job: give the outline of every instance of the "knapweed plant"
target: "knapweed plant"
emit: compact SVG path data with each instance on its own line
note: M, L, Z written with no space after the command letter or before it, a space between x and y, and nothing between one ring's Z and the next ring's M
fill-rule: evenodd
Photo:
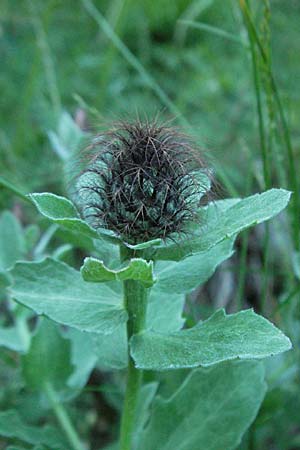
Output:
M20 433L16 436L25 442L42 444L52 449L91 449L91 443L74 428L61 403L69 400L84 387L90 372L97 364L110 370L126 372L126 386L121 414L119 438L110 448L121 450L228 450L238 447L244 433L255 418L265 394L264 365L259 360L288 350L291 346L288 338L269 321L250 310L244 310L228 316L223 309L214 312L211 317L194 325L185 325L183 311L186 295L208 279L220 263L231 256L237 234L246 228L272 218L286 207L291 193L281 189L274 189L242 199L205 201L209 196L211 173L188 138L170 127L152 122L117 123L109 132L96 136L82 155L80 173L72 179L69 199L50 193L31 194L30 198L44 217L58 225L73 239L74 245L89 252L79 271L54 256L35 262L18 262L9 273L10 295L15 301L48 318L42 320L22 358L22 370L28 386L46 396L57 417L65 436L56 435L56 440L35 442ZM173 380L167 386L158 382L162 380ZM70 344L76 349L70 357ZM174 377L176 369L183 369ZM163 379L161 371L167 371Z

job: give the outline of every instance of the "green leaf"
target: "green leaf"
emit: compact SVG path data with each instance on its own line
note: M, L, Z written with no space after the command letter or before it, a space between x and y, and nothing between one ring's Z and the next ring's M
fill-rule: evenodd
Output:
M142 433L145 426L148 421L150 414L150 407L154 397L158 388L158 382L153 382L143 385L139 393L138 400L135 417L135 422L132 447L133 445L133 450L139 450L139 442L141 438Z
M191 372L176 393L168 399L158 397L154 400L150 421L141 438L138 449L146 450L194 450L198 449L213 450L232 450L240 443L242 436L254 419L265 394L266 389L263 366L256 362L244 361L221 364L207 370L199 369Z
M79 217L77 210L71 201L66 198L50 193L34 193L29 195L29 196L41 214L50 220L62 226L68 230L74 232L93 238L101 238L98 233Z
M55 152L65 161L78 149L79 145L83 143L85 136L84 132L80 128L69 114L65 110L61 115L59 119L58 128L56 132L52 131L48 132L49 139Z
M273 217L282 211L287 205L289 201L291 192L281 189L271 189L261 194L257 194L235 202L232 206L209 220L209 216L204 216L205 224L199 231L192 234L190 238L182 242L175 242L166 246L156 247L154 254L154 259L171 260L177 261L189 255L208 250L214 246L228 238L235 236L236 234L249 227L260 223Z
M10 446L5 449L7 450L28 450L28 449L27 445L26 447L16 446ZM48 450L48 447L43 446L39 445L32 447L32 450Z
M101 244L105 241L103 240L97 240L90 237L89 236L68 230L62 227L58 227L58 229L55 234L58 239L64 242L68 243L72 245L72 247L82 249L84 252L84 254L89 253L93 253L95 250L95 243L98 242Z
M152 382L142 386L140 392L139 392L137 408L136 407L135 422L132 443L132 450L140 450L139 443L144 428L149 418L150 414L150 410L151 404L156 393L158 386L158 382ZM119 444L118 442L114 442L103 448L103 450L120 450Z
M26 343L24 342L19 334L18 329L15 327L10 327L2 328L1 326L0 331L0 347L2 346L14 351L18 352L22 352L26 351Z
M167 293L177 294L189 292L206 281L214 272L217 266L230 257L233 253L233 248L234 238L227 239L206 251L197 253L178 262L173 262L158 261L155 266L155 272L157 276L157 288L161 291Z
M18 259L22 259L25 253L26 247L23 231L20 224L14 215L9 211L4 211L0 217L0 269L6 269L12 266Z
M93 349L98 358L98 364L101 369L105 370L110 369L114 369L119 370L127 367L128 361L128 356L127 335L126 326L124 325L108 335L91 334L91 339L93 343Z
M133 245L126 242L124 242L124 245L133 250L144 250L150 248L154 246L154 247L158 245L162 244L163 240L159 238L151 240L147 241L146 241L142 243Z
M26 424L21 418L16 410L10 410L0 412L0 435L9 438L18 439L27 443L35 445L44 444L54 450L68 450L69 446L60 432L55 428L51 426L35 426Z
M1 270L0 268L0 290L5 288L11 285L12 281L10 276L9 275L6 271L7 270Z
M139 281L147 287L151 287L155 281L153 273L153 261L148 262L140 258L132 258L127 266L118 270L112 270L106 267L102 261L92 257L87 258L85 258L83 266L81 268L81 273L84 280L90 282L122 281L130 279Z
M67 381L67 385L71 388L73 394L79 394L81 390L86 384L90 375L96 364L97 360L97 356L94 350L92 335L94 334L82 332L74 328L69 328L64 336L71 342L71 362L74 369L73 372ZM97 333L96 336L100 336Z
M150 330L161 332L170 332L180 330L184 323L184 319L182 315L185 299L185 295L172 295L161 292L154 286L150 293L147 311L146 327ZM119 370L127 367L128 360L127 345L127 338L126 327L125 324L112 333L106 336L92 333L91 336L94 346L94 350L98 357L98 364L103 369L115 369Z
M151 290L150 293L147 312L146 325L147 329L159 332L169 332L176 331L182 328L184 321L182 314L185 301L185 296L182 294L172 294L160 291L158 286L155 285Z
M85 282L78 271L63 263L47 257L44 261L35 263L34 262L18 263L11 271L15 283L10 289L11 296L19 302L32 309L38 314L44 314L56 322L76 328L82 331L86 331L107 334L111 333L127 321L127 315L122 304L122 298L106 284L99 285Z
M278 329L271 323L251 310L247 310L227 316L223 310L219 310L208 319L192 328L168 334L146 331L138 335L134 335L131 340L131 354L138 368L154 370L162 370L203 366L208 366L228 360L237 359L246 359L265 358L291 349L291 341Z
M26 246L26 248L27 252L31 251L36 244L37 244L41 233L39 227L35 224L31 224L27 226L24 231L24 235Z
M22 356L22 372L28 386L34 389L43 391L46 384L49 383L57 390L61 390L66 387L66 383L73 370L71 363L71 348L70 341L63 338L58 329L56 324L44 318L41 322L34 336L33 336L29 350L26 355Z
M299 281L300 279L300 252L298 252L294 251L292 254L292 265L295 276Z

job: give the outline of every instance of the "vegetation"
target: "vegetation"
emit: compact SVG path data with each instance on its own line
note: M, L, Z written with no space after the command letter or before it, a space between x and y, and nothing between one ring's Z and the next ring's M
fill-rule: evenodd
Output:
M198 450L202 449L293 450L300 448L299 409L299 356L300 204L298 175L299 149L297 79L299 40L296 32L300 13L298 2L246 0L172 0L135 2L128 0L25 1L3 0L1 10L2 71L0 77L2 96L0 127L0 381L0 448L15 449Z

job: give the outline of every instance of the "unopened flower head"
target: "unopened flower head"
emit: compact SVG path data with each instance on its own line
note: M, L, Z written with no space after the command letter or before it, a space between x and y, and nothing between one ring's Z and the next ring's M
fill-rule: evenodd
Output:
M94 228L105 228L113 231L120 237L130 243L136 243L158 238L164 239L175 233L185 232L186 224L196 218L200 195L204 193L203 178L199 177L199 171L203 174L205 167L202 160L189 139L175 129L155 122L137 122L120 122L110 130L95 137L87 152L89 156L85 160L85 166L77 181L77 202L84 219Z

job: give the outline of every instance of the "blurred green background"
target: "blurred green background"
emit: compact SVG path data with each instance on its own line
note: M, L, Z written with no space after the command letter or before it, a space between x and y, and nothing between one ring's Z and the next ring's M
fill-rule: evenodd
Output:
M174 113L150 85L155 83L172 104L180 124L179 112L190 124L192 134L228 176L230 182L239 194L246 194L248 190L246 180L250 177L262 186L262 173L250 51L238 0L227 1L199 0L144 0L138 3L131 0L95 1L93 5L89 0L63 1L39 1L1 0L1 69L0 80L1 94L0 142L1 148L0 169L3 176L18 183L25 191L45 189L45 185L61 191L60 160L53 152L48 136L49 130L57 129L61 107L74 116L80 108L86 110L88 125L94 129L118 117L142 115L152 116L159 112L161 117L173 117ZM299 128L297 119L300 106L299 88L299 62L300 42L298 33L300 5L296 0L287 2L272 0L270 26L272 66L288 116L295 149L299 148ZM116 47L101 25L97 9L143 68L142 76ZM253 16L259 31L264 27L264 1L252 1ZM224 30L234 36L221 36L207 29L197 29L180 21L194 21Z
M221 196L246 196L273 186L294 190L294 199L288 214L282 216L274 226L262 226L241 236L235 256L218 271L210 282L188 300L187 319L203 316L208 309L224 306L231 310L252 306L279 324L293 340L295 351L269 362L269 392L257 420L245 438L243 449L300 450L299 327L300 256L299 239L298 170L300 153L300 74L300 2L296 0L250 0L143 0L139 2L131 0L2 0L0 8L0 87L1 91L0 138L0 209L12 209L25 225L37 221L37 213L28 207L6 187L8 181L23 192L50 191L59 194L66 194L65 167L72 153L81 141L80 128L94 133L117 118L158 116L181 126L194 137L214 169Z

